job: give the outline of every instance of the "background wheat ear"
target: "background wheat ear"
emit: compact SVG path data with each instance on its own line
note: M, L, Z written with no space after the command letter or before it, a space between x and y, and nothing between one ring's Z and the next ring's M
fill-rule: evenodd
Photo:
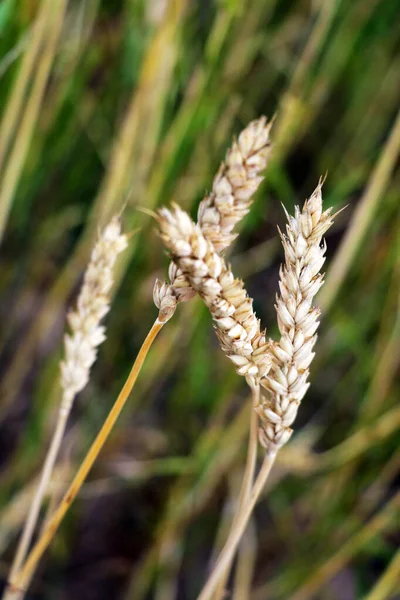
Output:
M12 586L14 579L27 555L39 515L40 510L46 490L50 482L74 399L89 381L90 370L96 359L98 346L106 339L105 326L100 324L110 309L110 293L113 283L113 271L118 255L128 246L127 237L121 230L121 221L119 216L115 216L99 235L91 254L90 261L84 274L83 283L74 309L68 313L68 322L71 332L65 335L64 359L61 363L61 379L62 397L55 428L42 470L38 486L33 498L23 529L9 576L9 581Z
M76 308L68 313L68 323L72 333L65 335L65 357L61 364L61 386L63 391L62 410L68 412L73 399L86 385L89 379L91 368L96 359L98 346L106 339L105 327L100 324L102 320L110 310L110 293L113 283L113 270L118 256L128 245L127 236L121 232L120 217L115 216L100 235L91 255L90 261L85 273L82 287L77 300Z

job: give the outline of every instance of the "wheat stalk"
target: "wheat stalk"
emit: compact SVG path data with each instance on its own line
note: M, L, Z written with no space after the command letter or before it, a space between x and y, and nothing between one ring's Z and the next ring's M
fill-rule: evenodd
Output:
M9 587L9 598L14 600L22 598L34 572L37 564L50 543L69 508L79 492L89 472L112 430L128 399L143 365L145 359L155 339L168 319L164 319L159 315L152 326L142 345L126 380L103 425L82 462L74 478L58 506L45 524L39 538L30 551L22 567L16 574L15 579Z
M267 375L271 362L268 343L252 308L252 300L247 294L242 281L235 279L231 271L215 249L211 241L204 236L200 226L195 224L185 212L175 205L172 211L165 209L159 210L159 222L161 235L167 247L171 251L173 260L169 269L172 282L171 272L185 294L197 291L209 308L215 324L215 330L223 351L235 365L238 373L244 375L253 392L253 408L258 407L259 389L259 380ZM239 512L244 508L248 501L253 481L256 462L257 446L257 412L251 418L248 453L240 497ZM172 293L177 285L172 283ZM222 584L219 594L224 590Z
M288 222L286 235L281 234L285 257L285 264L280 273L280 294L277 298L276 308L281 338L279 343L270 341L270 348L273 355L272 364L269 372L259 383L268 390L270 398L263 398L255 409L261 420L261 427L259 433L260 442L266 448L266 455L259 474L246 502L242 502L235 517L228 539L207 582L197 600L208 600L221 595L221 585L229 568L254 506L266 482L279 448L287 442L292 433L290 427L296 416L298 407L309 386L307 382L310 364L314 356L312 350L316 340L315 333L318 327L319 309L312 306L313 298L323 283L323 276L319 272L325 261L326 244L321 245L321 238L333 222L332 208L322 213L321 181L313 194L305 203L302 211L296 206L294 218L287 214Z
M9 581L11 586L26 556L38 518L43 498L50 481L73 402L76 396L87 384L90 374L90 370L96 359L98 346L105 340L105 327L99 324L111 307L109 293L113 283L113 270L118 254L127 247L127 238L121 231L121 225L119 217L114 217L101 234L93 249L89 263L85 273L82 287L78 297L76 309L69 313L68 318L71 334L65 335L65 357L61 364L61 380L62 396L56 425L40 478L39 484L32 502L17 549L9 577Z
M249 211L255 193L263 178L259 173L266 168L271 148L269 136L272 123L268 123L265 117L261 117L248 125L234 141L214 179L211 193L200 203L198 211L198 224L205 239L210 241L216 253L221 253L233 242L237 234L233 234L234 227ZM257 407L259 395L258 369L232 347L232 339L222 331L221 324L216 329L222 348L236 365L240 374L245 374L253 394L253 407ZM256 413L252 410L248 452L239 503L239 510L246 504L252 486L256 462L258 418ZM172 287L169 292L178 302L190 300L195 294L195 290L192 286L189 279L178 265L173 260L169 267L169 277ZM255 353L253 363L263 362L267 373L269 361L264 333L252 339L251 353ZM247 305L242 304L242 313L248 315L248 321L252 320L251 300L248 300ZM217 598L222 594L224 585L222 581ZM240 310L236 316L241 317ZM168 284L163 284L165 290ZM159 306L155 297L156 306ZM250 351L247 347L246 354Z

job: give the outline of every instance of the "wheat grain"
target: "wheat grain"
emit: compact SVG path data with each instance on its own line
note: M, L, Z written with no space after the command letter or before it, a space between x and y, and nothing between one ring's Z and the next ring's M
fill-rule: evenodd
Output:
M252 309L252 300L247 294L242 282L235 278L223 259L215 250L212 243L205 238L199 225L195 224L186 212L174 205L171 211L163 207L158 214L161 236L166 246L171 252L173 261L194 290L200 295L209 308L214 321L216 332L223 350L235 365L238 373L245 376L250 383L257 382L268 373L271 360L264 332L260 332L260 323Z
M319 272L325 261L326 243L321 244L321 238L332 224L334 216L331 208L322 213L321 181L313 194L305 203L302 211L296 206L294 218L286 213L288 221L286 235L280 232L285 256L285 263L280 272L280 293L275 301L279 328L281 335L280 342L270 342L270 349L273 355L271 371L260 383L269 391L269 398L264 398L257 410L261 420L260 442L269 451L276 450L288 441L292 433L290 426L296 418L298 407L309 386L308 379L310 365L314 356L313 349L316 339L316 333L319 323L320 310L312 305L313 298L323 284L323 275Z

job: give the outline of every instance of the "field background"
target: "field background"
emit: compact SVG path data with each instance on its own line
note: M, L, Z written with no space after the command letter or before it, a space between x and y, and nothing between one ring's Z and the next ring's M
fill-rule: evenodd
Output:
M282 253L275 225L285 226L281 202L290 210L311 194L321 174L328 174L324 188L325 206L346 207L328 235L327 280L318 299L323 315L310 386L296 422L296 434L282 452L245 538L231 585L234 600L341 600L399 598L400 491L400 385L396 374L400 355L399 274L400 122L400 24L398 4L392 0L125 0L3 0L0 5L0 379L0 552L0 572L3 585L56 415L59 396L58 378L66 311L76 295L97 229L125 204L124 225L134 235L120 263L112 310L107 320L108 341L102 346L90 383L75 403L49 503L56 501L104 419L157 312L151 300L155 277L164 278L168 262L148 211L174 200L194 214L233 135L259 114L276 115L273 131L274 153L253 209L244 222L230 258L234 272L244 278L257 312L272 337L277 334L274 302ZM197 299L179 308L154 345L127 408L41 564L27 598L38 600L63 599L194 600L229 527L245 458L249 408L246 385L220 351L207 312Z

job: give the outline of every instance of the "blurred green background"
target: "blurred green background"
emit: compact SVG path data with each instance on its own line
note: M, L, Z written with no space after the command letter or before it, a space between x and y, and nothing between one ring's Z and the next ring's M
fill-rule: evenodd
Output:
M121 261L106 335L89 384L74 406L49 502L50 510L68 482L108 412L157 313L151 299L154 279L165 278L168 262L148 211L174 200L194 215L233 136L258 115L276 116L272 134L274 152L253 208L229 257L236 274L244 278L258 314L272 337L277 335L274 301L282 252L275 225L285 226L281 202L290 210L310 195L321 175L328 174L324 188L325 206L347 207L328 234L327 280L318 300L324 314L308 391L296 423L296 434L282 452L243 542L229 587L232 600L399 599L400 477L399 333L399 214L400 174L396 168L400 147L400 30L399 5L393 0L108 0L3 0L0 5L0 318L0 457L1 461L0 520L1 577L4 583L57 412L59 367L67 307L74 301L96 232L125 204L124 227L134 233ZM192 600L196 597L229 528L245 459L249 409L247 387L220 351L206 310L198 299L180 306L153 346L128 406L41 564L27 598L37 599Z

